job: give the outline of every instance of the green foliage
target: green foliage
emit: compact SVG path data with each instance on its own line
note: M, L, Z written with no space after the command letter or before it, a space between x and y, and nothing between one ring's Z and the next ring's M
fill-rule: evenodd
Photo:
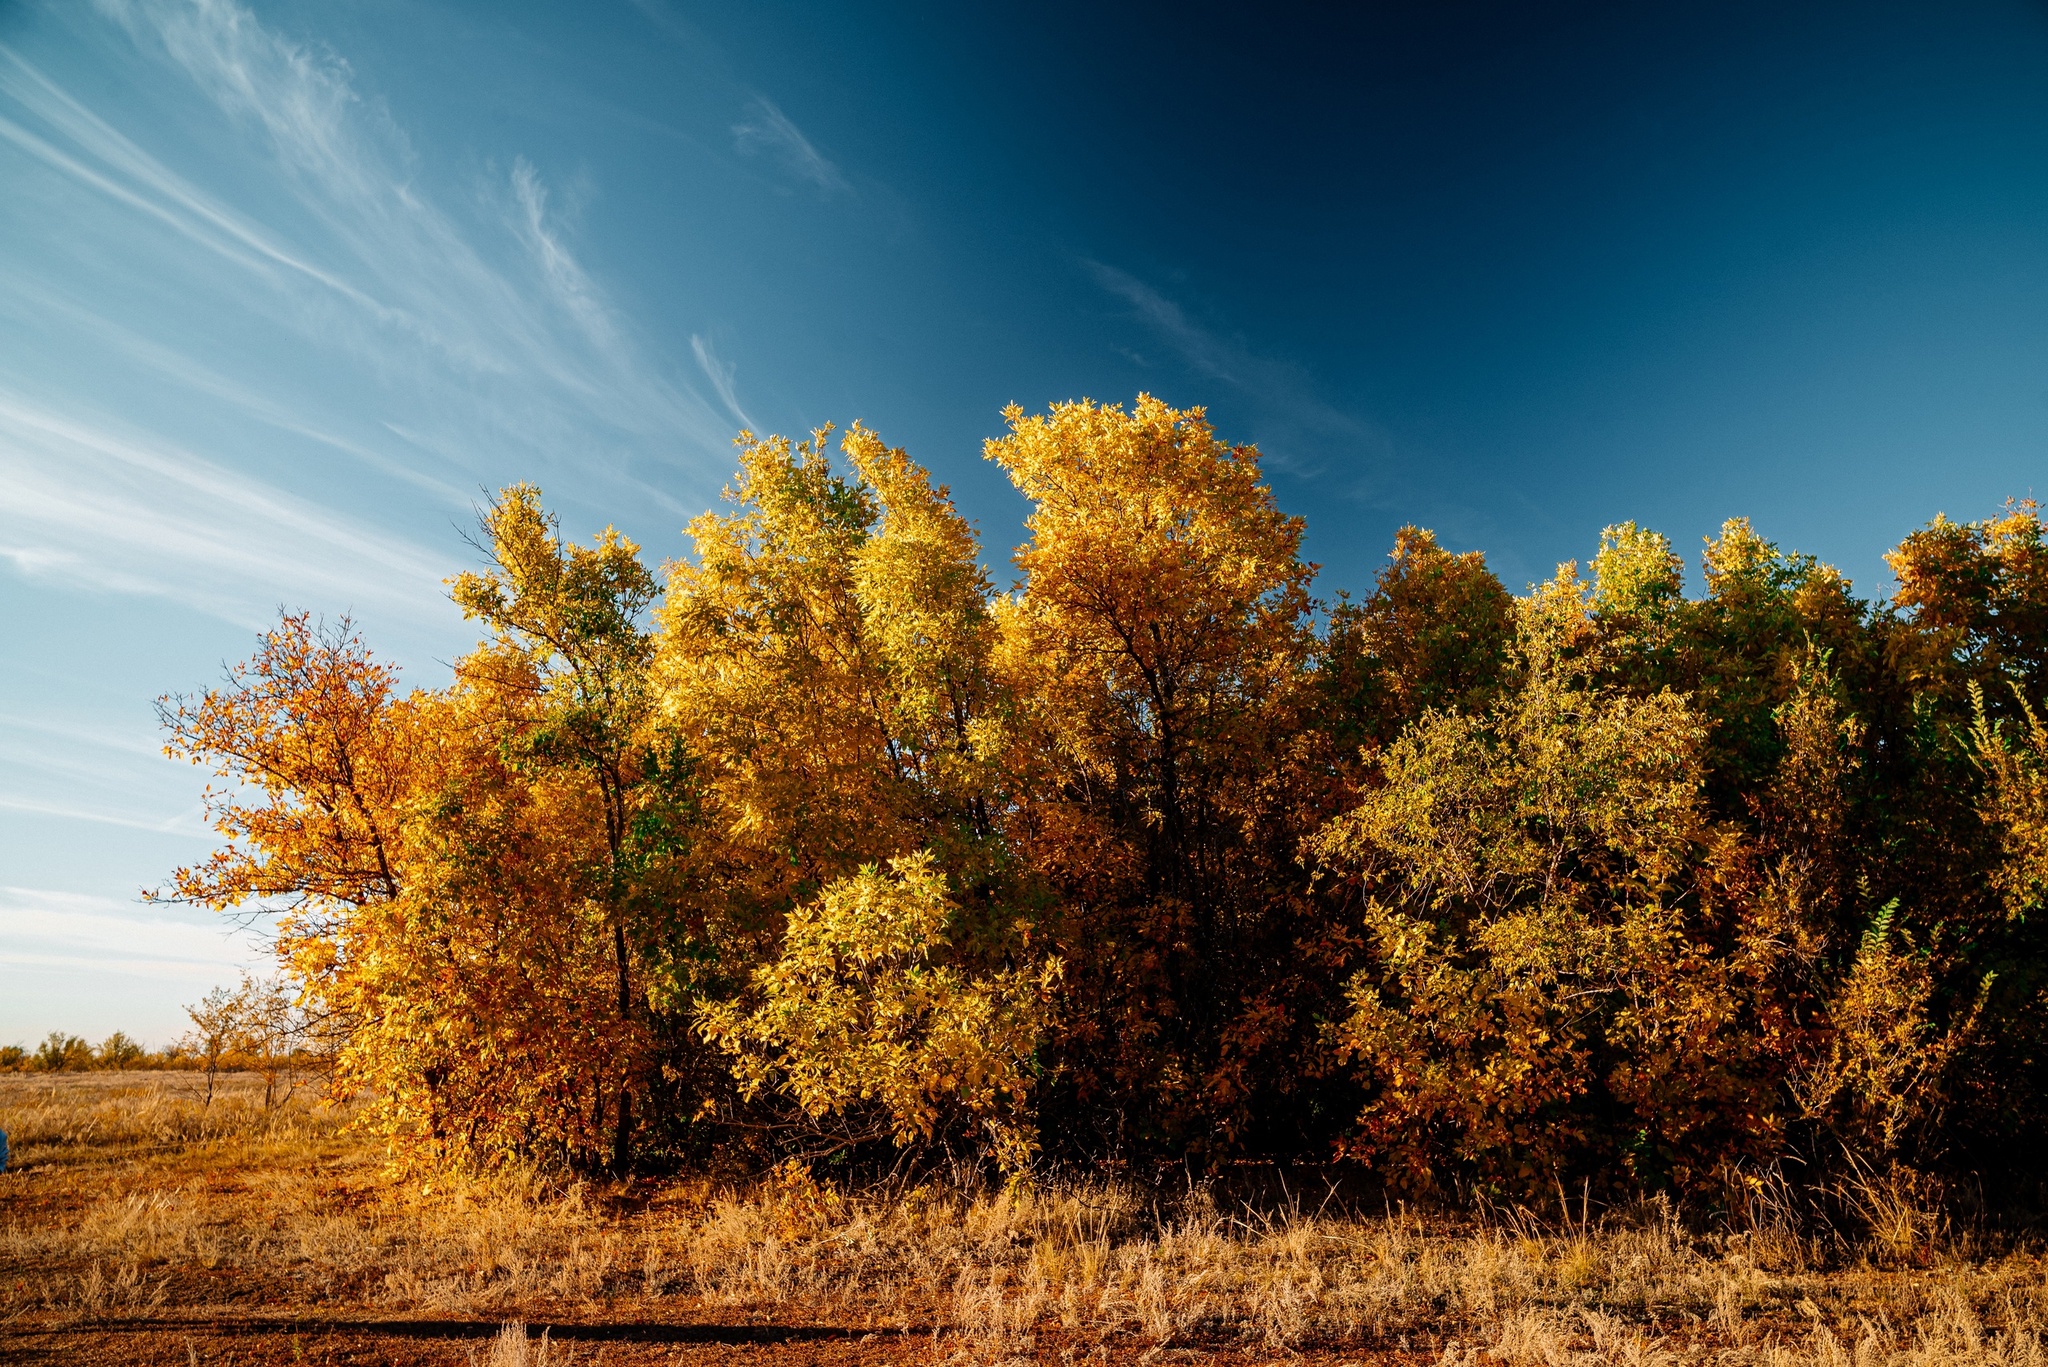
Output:
M1528 1195L1567 1173L1696 1187L1731 1163L1768 1152L1775 1138L1768 1039L1757 1029L1779 945L1735 909L1703 906L1699 861L1712 842L1702 794L1706 729L1681 697L1665 690L1641 699L1595 685L1569 649L1588 628L1579 582L1565 574L1520 603L1518 684L1484 715L1429 711L1387 750L1378 784L1356 810L1325 828L1316 845L1323 865L1357 878L1374 955L1347 988L1352 1011L1335 1029L1344 1056L1362 1065L1372 1091L1349 1149L1423 1186L1453 1172Z

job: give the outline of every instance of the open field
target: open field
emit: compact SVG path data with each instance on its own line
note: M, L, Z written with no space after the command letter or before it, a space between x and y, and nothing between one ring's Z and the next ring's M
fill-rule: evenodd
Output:
M2039 1255L1932 1242L1904 1216L1893 1244L1850 1253L1768 1229L1703 1240L1648 1211L1559 1227L1514 1220L1454 1228L1393 1213L1368 1218L1297 1204L1267 1213L1222 1208L1201 1193L1161 1206L1103 1184L1018 1192L915 1188L886 1201L846 1195L797 1175L742 1193L697 1182L546 1191L529 1182L400 1184L342 1130L346 1117L300 1093L266 1115L259 1080L227 1078L210 1108L198 1074L0 1075L0 1124L14 1141L14 1169L0 1179L0 1361L151 1364L233 1363L739 1363L1097 1361L1770 1364L2048 1364L2048 1287Z

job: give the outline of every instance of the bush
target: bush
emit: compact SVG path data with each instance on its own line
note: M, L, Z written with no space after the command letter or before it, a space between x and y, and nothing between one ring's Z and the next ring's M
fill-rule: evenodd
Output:
M127 1069L142 1066L148 1059L147 1051L123 1032L116 1031L105 1039L95 1052L94 1062L98 1067L108 1069Z
M33 1066L42 1071L84 1071L95 1067L96 1058L90 1045L81 1037L52 1031L37 1048Z

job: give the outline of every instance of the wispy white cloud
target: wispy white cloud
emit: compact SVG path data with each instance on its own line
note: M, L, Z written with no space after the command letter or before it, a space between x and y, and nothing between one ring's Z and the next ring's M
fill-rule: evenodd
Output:
M539 266L554 298L579 324L593 343L607 350L616 349L620 341L598 290L551 225L547 212L548 192L533 166L522 157L515 161L510 181L520 210L519 233Z
M0 729L16 732L5 740L5 758L0 760L0 800L9 797L25 800L20 793L4 786L9 782L27 781L24 786L31 789L54 782L67 792L78 793L97 786L101 792L118 793L123 801L131 801L137 796L132 786L136 774L153 766L135 764L133 753L109 752L60 734L10 727L0 719ZM123 780L128 780L128 791L122 791Z
M1100 287L1131 305L1136 315L1201 373L1247 388L1259 364L1241 343L1223 339L1191 322L1180 305L1128 273L1089 259L1083 263Z
M464 416L484 418L485 440L516 435L524 445L594 425L680 443L687 467L719 447L722 425L705 399L666 376L622 338L610 304L548 215L548 193L537 167L520 157L500 183L507 204L496 225L524 249L525 275L429 196L402 130L355 91L349 67L292 43L228 0L101 0L100 9L184 75L233 121L259 131L301 222L294 230L266 226L181 177L10 51L0 66L0 90L42 126L42 136L9 121L0 132L46 165L177 230L269 287L321 347L345 346L361 363L391 375L419 372L402 357L406 346L422 349L430 366L426 381L485 381L490 391ZM325 300L300 298L293 282L319 290Z
M47 717L0 712L0 727L62 741L68 747L81 745L139 756L158 757L161 753L161 742L150 733L124 731L102 726L80 725Z
M745 412L738 401L736 385L736 366L718 357L711 341L703 336L693 334L691 338L692 349L702 371L727 410L745 430L758 431L755 423Z
M1309 428L1333 435L1364 437L1371 433L1368 425L1318 398L1306 373L1291 363L1258 356L1239 339L1224 337L1196 323L1178 303L1135 276L1099 261L1083 260L1083 265L1101 288L1128 304L1138 318L1198 373L1223 382L1266 402L1276 411Z
M789 173L813 185L823 194L852 193L852 187L836 165L822 154L778 106L764 97L755 96L744 119L732 126L735 148L743 155L765 152L777 159Z
M161 834L186 835L202 840L211 839L209 833L191 816L184 814L167 818L141 816L62 802L0 794L0 810L5 810Z
M0 44L0 90L71 146L70 152L0 116L0 137L74 180L155 219L216 254L259 273L279 266L320 284L390 320L392 316L373 299L331 273L307 261L261 229L166 168L9 49Z
M153 910L142 903L54 889L0 886L0 906L7 910L10 935L0 949L0 963L19 962L26 956L72 958L79 955L92 965L214 965L226 960L250 960L251 955L229 951L228 921Z
M403 541L323 510L155 437L106 420L53 411L0 389L0 479L9 490L0 510L0 546L22 572L74 580L103 590L170 598L250 627L261 626L283 601L357 608L411 621L434 621L445 615L440 584L448 566Z
M668 37L693 44L701 41L701 34L660 0L628 0L629 4L638 11L656 28Z
M89 267L56 288L32 266L0 259L0 294L81 345L102 344L180 391L345 456L378 475L427 490L441 506L468 504L477 486L515 477L571 478L584 494L684 511L711 499L727 465L731 372L695 384L654 356L578 251L538 166L518 156L466 198L437 198L403 130L375 100L364 98L347 63L291 41L234 0L96 0L96 10L216 110L236 175L175 168L150 146L150 130L119 126L10 48L0 44L0 178L21 186L31 170L44 201L86 225L125 267L190 294L190 307L237 320L231 336L294 338L290 360L195 353L183 336L138 324L113 302L93 303ZM443 613L439 566L392 537L314 508L291 490L300 467L227 457L155 417L127 413L130 396L75 369L59 386L0 371L0 555L22 573L172 599L244 624L270 613L280 598L329 611L377 605L421 619ZM318 375L328 404L348 395L349 423L324 422L281 374ZM791 147L808 151L827 185L837 173L799 136ZM233 129L255 136L234 152Z
M122 356L190 392L223 402L267 427L305 439L347 455L372 470L428 492L450 507L468 508L474 500L473 491L465 491L395 455L339 433L306 416L302 400L291 401L262 392L255 384L230 377L184 350L160 342L30 280L0 275L0 304L11 303L18 319L60 327L91 340L104 354Z
M515 147L451 168L425 159L361 72L239 0L97 0L47 8L66 48L0 49L0 573L24 580L39 641L68 640L64 588L134 595L145 610L174 603L257 629L282 605L357 614L377 642L424 664L463 635L440 582L461 553L444 520L484 485L535 477L559 500L687 513L711 501L728 466L730 368L721 387L696 357L664 353L635 319L627 290L566 204L561 174ZM9 714L0 733L0 826L79 851L120 850L117 828L146 852L160 836L200 836L190 780L141 749L19 726L67 676L16 660L2 674ZM33 1008L50 1018L96 992L121 1028L135 1029L133 981L111 993L108 981L211 979L226 954L217 928L152 918L133 907L14 889L0 896L0 1036ZM132 701L210 671L213 634L192 631L188 651L138 664L66 713L89 730L114 716L116 691ZM120 864L38 851L41 866L76 868L78 883L118 892Z

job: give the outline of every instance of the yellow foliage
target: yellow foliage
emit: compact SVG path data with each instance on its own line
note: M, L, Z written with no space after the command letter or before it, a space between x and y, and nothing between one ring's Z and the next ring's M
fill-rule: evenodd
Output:
M1974 714L1971 732L1975 757L1988 781L1980 809L1986 824L1998 834L2003 856L1991 870L1991 882L2003 899L2009 917L2020 918L2039 907L2048 891L2048 728L2032 705L2015 689L2021 720L2017 735L2008 740L2003 728L1987 719L1983 691L1974 684L1970 687Z
M1315 644L1300 520L1279 512L1252 448L1219 441L1201 409L1178 410L1142 394L1131 409L1078 401L1032 417L1008 408L1009 433L985 448L1033 505L1017 561L1028 577L1022 591L1001 603L998 669L1018 707L1014 808L1005 828L1018 861L1038 877L1047 897L1046 932L1070 968L1060 1052L1064 1084L1098 1127L1113 1127L1134 1144L1178 1143L1227 1152L1260 1117L1257 1100L1287 1093L1304 1070L1299 1052L1326 979L1309 967L1345 953L1342 941L1319 934L1296 846L1327 803L1335 766L1310 710Z
M1009 410L986 452L1031 504L1016 590L998 593L946 488L863 425L798 441L743 434L727 507L690 523L693 556L656 577L616 529L573 543L529 484L505 488L482 513L484 566L449 585L484 637L445 688L407 693L351 632L287 614L221 688L161 705L170 749L229 782L204 798L223 847L159 895L278 916L278 944L308 1017L337 1039L336 1076L402 1160L629 1169L640 1151L934 1144L965 1138L1015 1171L1036 1149L1189 1159L1350 1151L1418 1183L1467 1178L1525 1192L1570 1173L1695 1191L1828 1131L1857 1155L1917 1163L1959 1134L1987 1164L2012 1163L2041 1119L2034 1078L2048 1053L2040 909L2048 884L2048 727L2030 705L2048 671L2048 535L2031 503L1975 524L1936 519L1893 552L1897 598L1866 604L1839 573L1731 519L1704 548L1705 596L1690 600L1670 541L1631 522L1606 528L1594 559L1512 598L1480 557L1404 526L1369 597L1318 604L1299 519L1281 512L1254 448L1220 439L1204 413L1139 399Z
M806 443L742 437L740 479L726 494L738 512L700 517L690 525L697 561L671 565L668 596L659 614L656 675L663 716L698 756L711 830L730 844L731 897L772 918L801 890L847 875L860 865L947 839L944 825L986 835L993 760L1001 753L1001 702L986 667L993 634L974 537L945 494L902 455L856 424L839 443L854 468L851 479L834 473L825 448L828 428Z
M944 949L954 909L931 855L922 852L891 861L886 875L872 865L828 886L816 900L798 907L788 916L784 952L752 975L758 1003L748 1010L735 1002L706 1002L699 1017L704 1032L734 1056L736 1072L748 1097L772 1086L790 1097L812 1118L851 1119L850 1140L866 1137L858 1111L872 1106L883 1129L901 1146L931 1139L957 1117L981 1129L993 1155L1009 1171L1021 1170L1036 1148L1028 1106L1048 993L1059 976L1059 961L972 978L931 956Z
M1889 1166L1900 1159L1913 1128L1926 1124L1941 1106L1948 1067L1973 1035L1991 980L1983 982L1975 1004L1960 1020L1944 1025L1930 1010L1937 986L1926 957L1894 944L1896 901L1882 909L1863 939L1849 972L1828 1007L1832 1029L1827 1050L1795 1076L1795 1093L1808 1113L1822 1119L1859 1161Z

